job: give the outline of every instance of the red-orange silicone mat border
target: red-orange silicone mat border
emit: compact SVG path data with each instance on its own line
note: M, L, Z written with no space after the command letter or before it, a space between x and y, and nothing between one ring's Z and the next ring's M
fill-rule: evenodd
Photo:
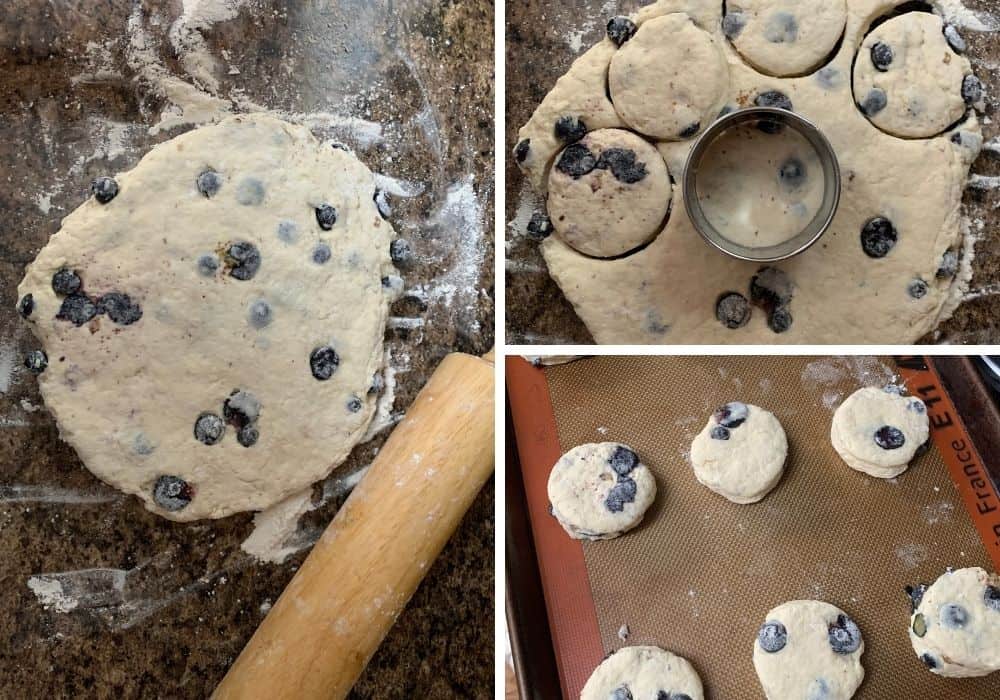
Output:
M506 362L506 378L528 506L528 513L537 552L538 565L564 700L578 699L584 684L604 654L582 547L579 541L570 539L548 510L547 481L552 465L560 458L561 450L545 373L519 357L507 357Z

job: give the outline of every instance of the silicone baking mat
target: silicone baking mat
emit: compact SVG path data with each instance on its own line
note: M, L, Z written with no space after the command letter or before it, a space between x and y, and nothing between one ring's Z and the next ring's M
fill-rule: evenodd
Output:
M741 357L596 357L538 371L520 360L508 361L509 391L527 501L563 696L577 699L583 683L605 654L624 645L655 644L683 655L700 671L708 698L738 700L764 697L751 662L756 631L770 609L790 599L822 599L842 608L858 622L864 634L866 679L855 698L871 699L924 697L966 699L1000 698L1000 674L980 679L943 679L928 672L914 655L907 636L909 605L904 586L934 580L947 566L1000 568L1000 547L989 514L974 521L968 508L997 506L997 497L987 478L969 482L979 467L976 454L936 376L911 357L906 370L889 358ZM657 476L659 495L639 528L615 540L582 544L569 539L548 512L545 481L558 454L582 442L621 441L631 445ZM752 505L734 505L696 482L688 460L689 445L715 407L735 399L765 407L780 419L790 440L785 478L762 502ZM829 445L831 414L845 397L860 387L904 381L928 403L934 445L895 480L874 479L848 468ZM618 636L627 625L627 643Z

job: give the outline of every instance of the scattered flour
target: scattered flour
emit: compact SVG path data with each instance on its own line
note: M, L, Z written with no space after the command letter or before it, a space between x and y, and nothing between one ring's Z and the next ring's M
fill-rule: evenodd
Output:
M928 505L923 508L923 517L926 523L932 525L942 522L950 522L955 508L953 503L945 501L940 502Z
M933 0L933 4L947 22L959 28L979 32L995 31L1000 28L1000 24L994 16L987 14L978 15L964 6L960 0Z
M59 613L67 613L75 609L78 604L77 600L64 594L62 584L57 580L40 576L33 576L28 579L27 584L43 607L47 610L53 610Z
M928 551L923 545L915 544L905 544L898 547L894 550L897 557L903 564L905 568L912 569L918 566L928 558Z

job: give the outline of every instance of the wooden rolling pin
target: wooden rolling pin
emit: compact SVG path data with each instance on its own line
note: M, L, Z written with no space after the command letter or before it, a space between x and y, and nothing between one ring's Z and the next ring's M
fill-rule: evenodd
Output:
M454 353L445 358L380 451L369 470L338 513L213 694L215 700L258 698L278 700L283 698L337 700L346 696L494 469L494 372L492 351L483 358Z

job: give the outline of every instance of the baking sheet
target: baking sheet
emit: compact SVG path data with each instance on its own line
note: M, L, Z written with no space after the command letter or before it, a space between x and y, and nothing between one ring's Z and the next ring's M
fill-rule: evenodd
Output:
M481 355L493 345L493 3L488 0L314 0L305 3L292 0L8 0L0 14L0 212L0 498L0 581L0 697L78 696L206 697L253 631L439 361L452 349ZM343 142L371 168L390 197L393 227L411 243L415 260L401 272L407 291L392 308L386 338L387 382L374 439L356 449L344 466L303 498L303 517L275 547L291 553L283 565L260 563L239 548L255 528L250 514L186 525L160 519L92 476L63 442L20 358L38 345L13 309L22 272L64 217L86 198L91 178L131 168L154 144L227 113L261 110L308 125L318 136ZM491 697L493 645L493 494L491 481L356 688L353 697Z
M830 445L828 434L833 410L857 387L899 381L890 359L782 357L701 358L602 357L545 369L561 450L586 442L617 440L630 444L657 476L659 496L640 527L619 539L581 545L603 652L624 646L618 632L624 624L630 629L627 644L656 644L685 656L697 667L711 698L758 698L762 695L751 661L756 632L770 609L787 600L818 597L842 608L860 624L868 647L862 659L868 675L856 698L934 697L982 698L1000 695L1000 676L956 681L931 675L913 654L907 635L909 603L903 589L908 584L933 581L948 566L993 568L936 446L919 458L905 474L891 481L873 479L845 467ZM696 483L687 459L690 443L717 405L737 399L765 407L781 419L790 443L789 461L783 481L759 505L734 505ZM593 669L599 658L560 658L560 664ZM565 686L564 697L574 697L580 688ZM533 514L533 529L546 529ZM563 678L587 675L563 670Z

